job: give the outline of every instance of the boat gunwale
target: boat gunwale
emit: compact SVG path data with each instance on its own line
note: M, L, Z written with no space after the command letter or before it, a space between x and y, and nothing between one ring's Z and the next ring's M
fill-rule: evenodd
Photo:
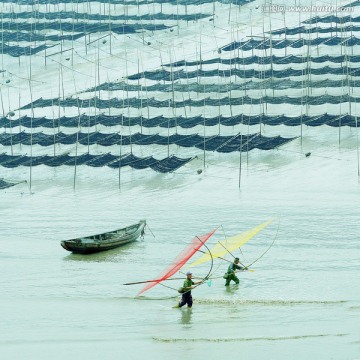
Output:
M139 222L132 225L127 226L123 228L120 228L116 230L109 231L96 234L89 235L85 236L81 236L74 238L63 240L60 242L74 241L84 239L88 239L92 237L97 236L106 235L112 233L116 234L119 231L124 230L126 234L126 229L133 227L137 227L135 231L134 231L135 233L142 224L146 225L146 220L140 220ZM101 241L103 240L98 240Z
M89 254L114 249L121 246L132 242L137 240L141 235L146 225L146 220L140 220L138 223L118 230L125 230L129 228L136 227L134 231L130 233L126 234L126 230L122 237L116 241L103 240L98 240L94 239L94 242L90 243L85 243L79 238L75 238L67 240L61 240L61 246L66 250L74 253L81 254ZM96 235L108 234L108 232ZM89 236L84 239L88 239L91 237Z

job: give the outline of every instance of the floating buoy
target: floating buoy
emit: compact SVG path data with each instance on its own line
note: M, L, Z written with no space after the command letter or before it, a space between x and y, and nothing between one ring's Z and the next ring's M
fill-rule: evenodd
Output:
M9 78L7 81L6 79L6 83L10 83L10 82Z
M108 40L103 40L102 42L104 45L107 41Z
M309 152L305 154L305 157L309 157L311 154L311 152Z
M66 61L69 61L70 60L69 56L67 59L66 57Z
M151 42L147 42L147 45L151 45Z
M197 172L197 174L201 174L202 173L202 169L198 169Z

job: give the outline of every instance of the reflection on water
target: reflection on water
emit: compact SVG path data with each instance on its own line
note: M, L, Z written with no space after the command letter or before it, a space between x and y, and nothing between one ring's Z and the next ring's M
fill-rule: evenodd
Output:
M187 308L181 308L181 318L180 320L181 324L185 324L186 325L191 324L192 314L192 308L185 307Z
M226 293L231 294L235 294L235 293L239 288L239 284L230 284L229 286L225 286L225 289Z
M90 254L82 254L70 253L62 259L69 261L75 261L96 262L119 262L122 258L126 258L128 256L129 252L133 252L135 246L135 250L142 246L142 242L136 241L135 243L125 244L118 248Z

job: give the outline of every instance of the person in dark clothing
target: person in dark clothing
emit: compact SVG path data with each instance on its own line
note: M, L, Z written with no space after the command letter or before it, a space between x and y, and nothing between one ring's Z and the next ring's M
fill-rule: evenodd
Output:
M192 307L193 301L191 293L191 289L193 289L195 284L196 285L201 283L201 281L194 283L192 280L192 273L187 271L186 276L187 276L181 289L182 294L182 298L180 302L174 307L176 307L180 308L186 304L190 308Z
M239 280L235 273L236 270L246 270L247 268L239 265L239 258L235 258L233 263L230 264L228 268L227 272L224 277L226 278L226 281L225 286L229 286L231 280L232 282L232 280L237 284L239 284Z

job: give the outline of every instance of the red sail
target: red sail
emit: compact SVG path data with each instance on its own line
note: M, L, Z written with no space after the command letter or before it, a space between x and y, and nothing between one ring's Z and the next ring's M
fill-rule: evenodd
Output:
M157 278L157 280L146 285L136 296L138 296L150 289L159 283L165 280L176 273L180 268L186 264L186 263L199 249L214 233L218 229L214 229L213 231L207 234L201 236L197 236L193 238L189 245L186 246L183 250L173 261Z

